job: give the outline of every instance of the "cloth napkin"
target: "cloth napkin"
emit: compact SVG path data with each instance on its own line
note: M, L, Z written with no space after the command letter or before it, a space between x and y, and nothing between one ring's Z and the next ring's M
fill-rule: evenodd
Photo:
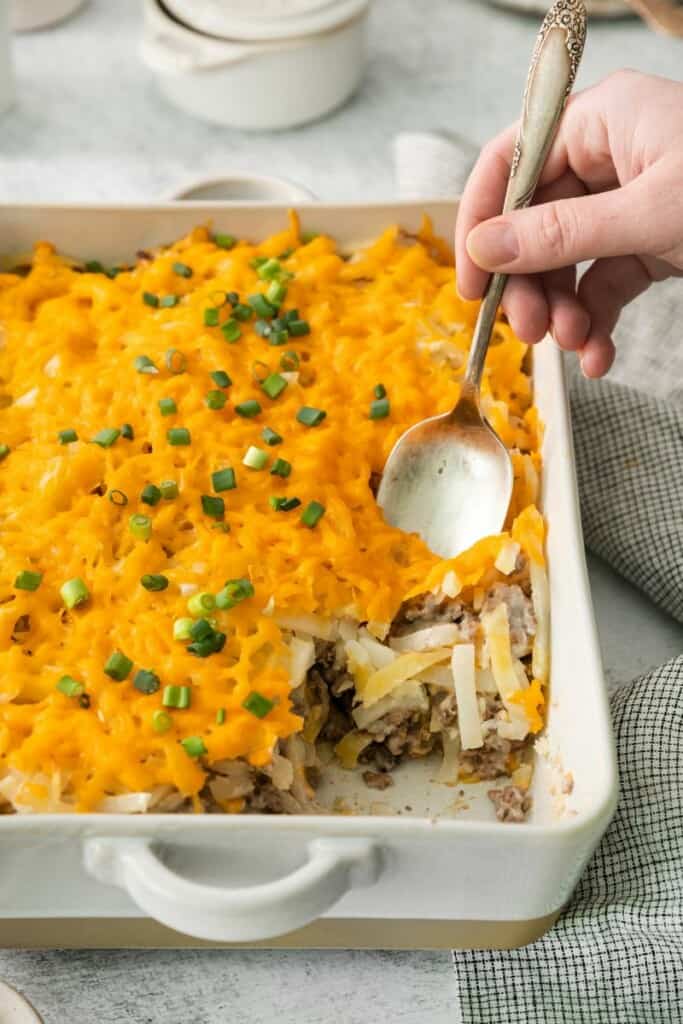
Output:
M613 821L556 926L538 941L520 950L453 952L453 962L459 983L463 1024L679 1024L683 1018L683 654L614 691L611 704L621 783L620 803ZM628 312L618 337L619 361L609 380L586 382L574 368L569 378L585 543L677 620L683 623L683 347L679 325L683 316L683 288L679 280L660 287L655 299L647 299ZM407 152L411 168L397 167L397 182L410 181L410 195L434 195L435 182L447 180L448 146L452 147L452 177L463 183L464 153L456 140L440 136L438 174L432 174L428 157L421 159L417 148L395 143L396 162ZM618 382L637 381L638 390Z

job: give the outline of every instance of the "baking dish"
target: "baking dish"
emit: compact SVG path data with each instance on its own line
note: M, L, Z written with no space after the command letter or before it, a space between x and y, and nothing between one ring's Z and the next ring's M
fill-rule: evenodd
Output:
M244 25L237 23L234 34L226 35L229 27L223 27L223 35L208 34L174 18L159 0L144 0L145 29L140 49L144 63L155 73L160 89L175 106L201 119L246 130L273 130L289 128L321 117L347 100L359 83L365 64L365 28L369 0L348 0L329 5L332 16L320 17L321 12L313 12L301 22L289 18L271 19L271 34L257 38L243 35ZM267 22L258 22L264 31Z
M395 945L400 931L407 945L502 946L529 941L549 927L569 895L608 822L616 802L616 772L607 705L584 562L565 389L560 356L548 341L534 351L535 400L545 424L544 510L549 524L548 551L553 616L551 698L547 731L539 742L531 822L519 827L495 823L484 784L462 790L432 783L435 766L427 761L408 764L377 806L353 773L329 772L330 795L354 799L366 813L317 817L112 815L10 816L0 817L1 915L6 919L133 919L148 916L185 935L218 942L277 941L299 945L360 944ZM203 221L245 237L263 237L282 225L286 209L272 205L225 206L193 203L137 207L0 207L3 248L10 258L28 249L37 238L50 238L63 251L115 263L138 249L168 241ZM375 236L391 222L415 231L425 210L441 235L450 236L457 207L452 203L304 206L300 212L304 230L322 230L350 245ZM361 921L364 934L353 940L348 931Z

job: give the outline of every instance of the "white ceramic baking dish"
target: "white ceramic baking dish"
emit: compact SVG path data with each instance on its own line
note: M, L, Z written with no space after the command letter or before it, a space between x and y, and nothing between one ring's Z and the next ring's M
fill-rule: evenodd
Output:
M283 18L273 24L273 33L267 38L222 38L199 31L173 18L159 0L144 0L144 31L141 47L142 59L155 75L161 90L177 107L198 118L244 130L276 130L288 128L320 118L343 103L358 86L365 66L365 32L368 0L349 0L331 5L339 9L339 17L322 19L323 28L315 29L316 19L304 32L294 19L294 27L288 27L289 19Z
M568 898L616 806L617 782L608 708L587 579L579 517L567 399L560 356L548 340L534 350L535 398L545 425L543 507L549 523L548 550L553 617L551 695L548 725L537 757L531 821L523 826L496 823L484 784L454 789L432 782L435 764L416 761L398 769L395 786L376 799L355 774L331 767L323 795L354 800L361 814L318 817L112 815L0 816L0 942L7 944L165 944L190 941L163 930L149 932L149 917L186 936L223 943L262 942L293 945L513 946L533 939L549 927ZM286 211L271 204L239 207L181 203L148 207L0 207L1 248L10 257L26 252L37 238L53 240L65 253L116 263L147 247L172 240L202 221L243 237L260 238L281 228ZM426 209L441 235L452 235L456 205L442 202L335 206L309 204L300 210L304 229L328 231L346 245L371 239L392 222L414 231ZM108 929L92 938L92 919L106 920ZM81 922L82 940L74 929L65 938L67 925ZM129 931L121 938L120 922L129 922Z

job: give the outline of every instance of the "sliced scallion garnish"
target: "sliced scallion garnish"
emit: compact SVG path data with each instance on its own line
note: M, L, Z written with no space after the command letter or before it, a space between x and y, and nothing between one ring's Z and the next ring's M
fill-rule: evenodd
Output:
M242 707L256 717L260 719L264 718L274 707L275 703L256 691L252 691L243 702Z
M220 388L227 388L233 383L227 372L221 370L217 370L212 372L210 376L215 384Z
M151 358L144 354L136 357L134 361L134 367L136 371L142 374L153 375L158 374L159 371L156 365Z
M205 403L208 408L215 411L223 409L227 401L227 397L223 391L216 389L212 389L205 395Z
M78 439L78 435L75 429L64 429L58 433L58 440L61 445L67 445L76 442Z
M177 413L177 406L175 400L170 397L164 397L158 400L158 405L162 416L172 415Z
M317 501L311 501L304 510L301 515L301 522L309 528L314 528L325 513L325 507Z
M171 685L164 688L162 696L162 706L178 709L185 709L189 707L191 703L191 690L189 686L179 686Z
M273 464L270 471L271 475L275 475L284 478L288 477L290 475L292 467L290 462L282 458L278 457Z
M207 749L201 737L195 736L190 736L181 740L181 744L188 755L189 756L195 758L205 755L207 753Z
M174 374L181 374L185 372L187 365L187 359L184 353L176 349L168 349L165 355L165 364L168 370Z
M142 514L133 514L129 520L129 528L130 532L136 540L147 542L150 538L152 533L152 521L150 517Z
M277 398L287 387L287 380L278 373L273 373L268 375L261 384L262 390L273 400Z
M193 271L191 267L183 262L178 261L173 263L172 270L175 274L184 278L191 278L193 275Z
M176 481L169 480L160 482L159 487L163 500L172 500L178 497L179 489Z
M369 415L370 420L385 418L390 414L390 403L387 397L379 398L372 401L370 406Z
M160 488L153 484L147 484L143 489L140 495L140 499L142 502L151 506L156 506L161 499L162 495Z
M325 411L314 407L302 406L297 413L296 419L305 426L314 427L320 424L325 419L326 415Z
M120 651L114 651L107 660L103 668L104 673L115 681L120 682L124 681L131 672L133 665L133 661Z
M204 309L203 320L205 326L212 327L218 326L219 322L219 308L215 307L208 307Z
M216 601L214 595L209 592L201 592L193 595L188 599L187 605L189 613L196 617L202 618L211 613L216 608Z
M255 592L253 585L249 579L244 578L227 581L223 589L219 591L216 597L216 607L222 610L228 610L244 600L253 596Z
M268 454L261 449L255 446L250 446L244 456L242 461L244 465L253 470L261 470L266 466L268 459Z
M236 244L237 241L235 237L226 233L216 233L213 237L214 243L220 248L228 250L233 248Z
M179 427L169 429L167 433L167 441L173 446L187 446L191 444L191 437L190 432L187 428Z
M121 489L112 489L109 493L109 499L112 504L121 507L125 507L128 503L128 497Z
M227 468L214 472L211 477L212 489L217 493L233 489L236 487L235 471L231 468Z
M39 588L43 577L42 573L27 570L23 570L15 577L14 586L16 589L34 592Z
M156 709L152 715L152 727L156 733L162 734L168 731L172 726L173 722L171 716L166 712L161 709Z
M267 426L263 428L261 436L266 444L273 446L281 443L283 439L281 435Z
M153 671L149 670L141 669L136 674L133 680L133 686L140 692L146 695L152 694L158 691L160 686L160 679Z
M143 291L142 295L142 299L143 303L153 308L157 308L159 305L159 299L157 295L148 291Z
M108 448L112 446L119 437L121 432L118 428L104 428L97 433L92 439L92 442L103 448Z
M84 692L84 685L73 678L73 677L66 675L60 678L56 685L56 689L64 695L68 697L80 697Z
M230 343L235 343L241 336L241 327L238 321L233 318L229 318L221 327L221 331L226 341Z
M147 590L151 592L160 592L168 588L169 582L168 578L161 574L144 574L140 581L142 586Z
M247 418L252 418L259 414L262 410L260 403L254 399L250 399L236 405L235 408L236 413L241 416Z
M202 509L205 515L209 516L215 519L222 519L225 513L225 504L223 499L210 495L201 495L201 501Z
M66 581L60 588L60 594L67 608L72 609L81 605L87 601L90 595L87 586L79 576Z

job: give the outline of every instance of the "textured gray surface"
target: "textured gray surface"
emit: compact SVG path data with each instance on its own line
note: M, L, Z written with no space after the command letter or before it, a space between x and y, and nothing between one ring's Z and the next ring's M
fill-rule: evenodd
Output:
M377 0L372 16L369 71L359 95L329 121L282 135L244 135L194 122L165 105L136 55L140 5L133 0L99 1L56 30L19 37L16 48L19 103L0 123L0 200L154 199L189 176L217 171L274 172L300 180L324 198L385 198L393 188L389 141L398 130L455 129L480 142L515 116L537 21L494 10L476 0ZM457 991L447 953L149 952L0 952L0 977L26 992L49 1024L214 1024L269 1024L276 1019L299 1024L356 1024L389 1019L399 1024L458 1024ZM682 631L596 562L591 571L608 675L613 684L665 659L683 647ZM591 26L580 84L589 85L620 64L680 76L682 43L650 34L635 21ZM635 306L629 333L636 338L648 320L647 306ZM633 375L640 357L631 345L616 372ZM675 338L673 312L662 345Z

